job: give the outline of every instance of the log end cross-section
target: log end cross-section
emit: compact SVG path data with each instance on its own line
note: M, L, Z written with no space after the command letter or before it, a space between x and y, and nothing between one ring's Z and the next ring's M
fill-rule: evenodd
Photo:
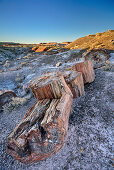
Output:
M76 98L84 94L84 83L91 82L94 80L94 72L90 61L86 61L84 62L78 63L74 66L65 71L61 72L46 73L34 79L30 82L30 87L34 95L37 100L36 104L30 108L22 120L8 137L7 140L7 152L13 156L16 159L24 163L30 163L45 159L53 154L59 150L63 146L68 129L68 125L70 110L71 112L73 98Z
M72 104L72 98L69 94L63 93L61 99L55 99L49 100L51 99L45 99L40 101L36 103L34 107L29 114L27 112L27 115L15 129L9 137L8 136L7 143L7 152L11 154L14 158L20 161L25 163L29 163L44 159L50 156L54 153L56 152L63 146L66 134L67 134L69 116Z

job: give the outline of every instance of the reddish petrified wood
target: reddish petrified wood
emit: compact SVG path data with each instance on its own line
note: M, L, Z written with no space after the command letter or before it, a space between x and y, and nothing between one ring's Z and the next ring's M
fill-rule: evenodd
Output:
M78 72L73 70L71 71L72 70L66 71L68 70L65 71L57 74L63 75L64 78L66 83L70 89L73 95L73 98L76 98L85 94L84 89L84 84L83 77L81 72Z
M20 161L25 163L29 163L44 159L50 156L61 148L64 143L65 137L67 133L69 116L72 104L72 100L73 100L72 96L67 93L63 92L61 99L52 99L54 100L46 99L38 101L33 108L29 110L30 112L26 114L24 118L20 123L15 129L12 134L8 137L7 142L7 152L11 154L14 158Z
M70 68L66 69L69 70L75 70L82 73L83 79L84 79L84 83L90 83L94 81L95 77L95 75L92 64L90 60L86 60L86 61L77 62L75 65Z
M77 97L78 97L84 94L84 84L82 74L83 73L79 72L69 70L69 71L62 72L58 72L48 73L44 74L39 77L37 77L33 80L31 81L30 86L31 89L36 98L37 99L39 100L49 98L47 99L60 98L63 90L65 90L67 92L68 89L66 85L67 84L70 89L72 93L74 98Z
M17 126L8 138L7 141L7 152L11 154L14 158L20 161L25 163L29 163L44 159L50 156L61 148L64 143L65 137L67 133L69 116L71 109L73 98L80 96L84 94L84 83L85 82L92 82L94 79L94 73L91 67L91 61L85 61L87 62L78 63L71 69L63 72L59 72L47 73L40 76L32 80L30 84L30 87L33 93L37 100L37 102L34 106L30 108L26 114L23 119ZM83 83L83 79L84 77L84 82ZM81 72L77 72L77 70Z
M55 75L51 75L51 73L46 73L48 74L45 74L40 77L35 78L32 82L31 80L30 87L31 89L36 98L36 99L40 100L45 99L58 99L62 97L62 93L65 91L66 93L70 93L72 96L72 94L65 81L63 76L59 76L55 74L57 73L52 73Z

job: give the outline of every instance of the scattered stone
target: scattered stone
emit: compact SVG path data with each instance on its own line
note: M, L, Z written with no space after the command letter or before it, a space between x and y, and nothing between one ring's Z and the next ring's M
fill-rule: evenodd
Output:
M114 71L114 62L109 60L107 60L105 65L103 69L106 71Z
M62 65L61 61L60 63L59 61L56 65L56 67L58 67Z
M114 53L110 53L110 55L109 62L113 64L114 64Z

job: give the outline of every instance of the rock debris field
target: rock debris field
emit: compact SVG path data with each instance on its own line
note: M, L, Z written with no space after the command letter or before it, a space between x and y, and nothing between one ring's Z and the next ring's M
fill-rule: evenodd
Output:
M24 170L22 169L29 170L108 170L112 170L114 167L114 162L113 151L114 153L113 142L114 137L113 130L113 122L114 100L113 96L114 90L114 72L108 70L104 71L101 67L95 70L95 80L93 83L85 85L85 95L75 99L73 101L72 111L70 115L68 132L63 146L57 153L46 159L37 163L33 163L26 165L14 159L10 155L6 153L6 141L7 137L13 130L16 126L22 119L26 113L29 108L36 102L35 98L31 95L28 99L27 102L14 109L9 112L4 109L0 114L0 136L1 134L0 143L0 170L17 170L15 169ZM2 86L14 90L17 95L21 97L24 96L22 89L22 84L27 85L32 78L36 75L40 74L46 71L51 71L56 70L56 63L62 61L62 66L59 68L63 69L65 65L71 65L75 60L74 56L71 57L69 53L64 52L63 54L57 54L52 61L51 56L47 56L49 61L47 63L41 60L46 60L44 55L42 59L40 55L38 58L34 59L34 63L31 64L35 66L31 70L31 65L25 67L25 64L19 71L10 71L7 77L7 70L4 70L0 75L0 89ZM23 69L25 75L21 74L19 84L13 80L18 77L16 73L23 73ZM78 50L77 54L80 55L80 50ZM2 70L5 68L2 64ZM62 55L65 56L61 59L60 59ZM40 63L43 65L40 68ZM16 87L20 84L19 88ZM71 62L69 59L70 56Z

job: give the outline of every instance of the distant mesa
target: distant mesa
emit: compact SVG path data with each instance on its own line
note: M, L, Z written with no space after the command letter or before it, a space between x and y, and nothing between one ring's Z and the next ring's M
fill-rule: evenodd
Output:
M108 30L108 31L100 33L97 33L93 35L88 34L87 36L83 37L80 38L65 46L65 48L74 49L92 49L96 48L97 49L102 48L107 49L114 50L114 30Z
M57 42L50 42L45 45L57 45Z
M66 45L70 44L72 42L64 42L60 43L54 42L51 42L47 43L40 43L36 45L38 46L34 46L32 49L33 51L38 52L51 51L51 50L60 48L65 46Z
M71 43L72 42L63 42L60 44L67 45Z
M13 46L11 45L15 46L20 45L20 43L10 42L0 42L0 45L4 46L2 47Z
M40 43L37 45L46 45L48 43Z
M32 48L33 51L38 52L42 52L47 51L51 48L56 46L57 44L57 42L51 42L47 43L40 43L36 46Z
M8 44L3 44L2 46L4 47L10 45Z

